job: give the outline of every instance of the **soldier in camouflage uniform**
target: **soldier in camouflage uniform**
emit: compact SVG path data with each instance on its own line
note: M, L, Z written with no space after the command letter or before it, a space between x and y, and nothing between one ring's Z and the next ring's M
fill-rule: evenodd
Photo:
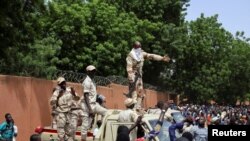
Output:
M67 90L66 86L66 82L64 78L63 77L59 77L58 80L58 86L60 86L60 89L56 89L50 99L50 103L53 108L53 111L57 111L56 120L57 127L58 137L60 141L65 141L65 140L69 141L73 141L73 139L68 133L69 128L69 124L70 114L69 114L71 106L72 100L72 94Z
M56 105L52 104L54 105L51 105L52 111L52 115L51 113L52 117L52 123L51 127L54 129L57 129L56 117L58 114L58 112L56 110ZM53 87L52 95L55 93L53 92L57 92L55 91L59 92L63 89L61 87L61 83L62 83L66 80L62 77L59 77L57 80L57 85L54 89Z
M135 108L140 109L141 107L142 99L144 96L143 87L143 83L142 79L143 71L142 71L144 63L144 60L152 60L168 62L170 61L170 58L167 56L162 57L162 56L154 54L147 53L142 50L141 47L141 43L137 41L136 41L133 46L133 48L131 51L127 56L126 60L127 64L126 68L128 75L129 84L129 88L130 90L133 89L132 96L133 99L137 101L137 103L135 106ZM136 75L138 75L138 78L136 83L135 80ZM138 90L138 95L137 93ZM135 82L135 85L134 84Z

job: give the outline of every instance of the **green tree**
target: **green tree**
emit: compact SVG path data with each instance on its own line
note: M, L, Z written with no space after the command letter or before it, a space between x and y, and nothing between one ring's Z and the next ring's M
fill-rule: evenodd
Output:
M222 28L220 23L217 22L217 16L208 17L206 18L202 15L195 21L188 23L188 37L187 46L181 49L181 53L179 55L177 59L175 77L177 83L176 86L178 86L190 100L197 102L205 102L210 99L217 99L218 94L219 96L220 89L225 89L225 85L228 83L231 72L228 59L229 59L230 53L231 44L233 40L233 36L223 28Z
M43 0L32 1L30 0L16 0L12 1L2 0L0 3L1 7L0 14L0 30L2 31L0 35L1 46L0 50L1 54L0 61L0 72L7 74L22 74L36 76L45 76L50 73L46 70L54 67L51 62L45 62L50 60L52 53L48 51L50 50L57 50L49 48L51 46L57 47L56 43L57 41L52 37L48 37L44 38L41 33L42 30L40 20L39 18L46 12L46 8ZM44 41L44 48L48 47L48 49L44 49L40 51L42 44ZM48 40L55 40L54 42Z
M45 30L56 34L57 38L62 40L62 48L59 57L58 69L69 69L82 72L84 68L89 64L93 64L97 66L99 70L104 76L111 75L126 75L125 70L125 59L127 54L130 50L132 45L135 40L143 41L144 49L148 51L155 49L159 52L163 52L159 47L160 43L154 43L158 40L156 35L161 29L162 23L159 22L153 23L147 20L140 20L132 13L119 12L116 7L103 3L73 3L71 4L52 2L49 7L49 14L45 16L48 17L45 28Z
M116 7L120 11L130 13L134 13L138 19L148 20L150 22L158 24L151 30L152 38L150 40L143 38L142 43L143 49L148 52L163 55L168 54L172 59L176 58L179 54L179 50L185 46L186 34L187 33L184 24L184 17L186 8L188 5L189 0L180 0L176 1L168 0L149 0L145 1L137 0L130 1L124 0L99 0L105 2ZM174 85L174 80L170 77L168 77L173 69L174 63L168 63L156 62L146 61L144 67L144 81L151 84L159 86L165 89L173 89ZM141 36L146 35L139 31L137 34ZM146 28L145 26L141 28ZM166 76L168 78L166 81Z
M56 40L52 37L48 37L40 40L35 40L35 42L33 43L28 45L28 47L29 51L25 53L19 53L17 54L18 58L20 58L15 64L15 65L19 65L20 70L20 75L30 76L51 78L54 72L57 70L56 65L59 60L57 57L60 51L61 42L60 40Z
M250 54L250 44L244 40L242 40L247 38L242 38L242 34L238 34L235 39L232 43L231 54L229 58L229 65L231 72L229 79L229 84L228 82L226 86L225 84L225 89L221 89L221 94L219 98L221 99L225 99L225 101L235 102L237 100L241 100L243 101L248 99L249 98L250 88L250 73L249 75L250 67L250 62L248 58L249 58Z
M156 22L173 23L177 25L178 25L182 24L184 19L183 14L183 13L186 9L184 8L189 5L188 4L189 0L100 0L116 6L118 10L119 9L123 11L135 13L138 18L141 19L147 19L151 21Z

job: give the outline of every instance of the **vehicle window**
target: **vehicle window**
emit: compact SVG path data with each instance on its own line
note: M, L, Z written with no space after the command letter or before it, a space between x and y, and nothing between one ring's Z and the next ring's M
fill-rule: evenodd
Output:
M161 129L159 134L156 136L158 137L160 141L170 141L169 134L169 130L168 132L169 127L171 124L172 123L165 120L163 123L163 125ZM151 127L155 127L156 124L158 120L149 120L149 125L150 123Z
M176 123L182 122L184 119L183 114L182 116L181 112L173 112L172 115L173 118Z

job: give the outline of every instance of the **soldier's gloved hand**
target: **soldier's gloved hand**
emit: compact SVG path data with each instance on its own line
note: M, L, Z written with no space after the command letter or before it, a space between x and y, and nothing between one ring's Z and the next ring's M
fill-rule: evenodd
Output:
M73 100L74 99L76 101L80 100L80 97L78 96L74 96Z
M167 62L171 61L170 60L169 56L165 55L162 59L162 61Z
M142 120L143 116L141 115L139 116L138 117L136 123L136 124L140 124Z
M91 109L89 112L89 117L94 117L95 114L94 113Z

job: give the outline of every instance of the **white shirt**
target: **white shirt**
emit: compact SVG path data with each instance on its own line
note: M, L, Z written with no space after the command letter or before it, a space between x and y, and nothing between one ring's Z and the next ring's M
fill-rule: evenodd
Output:
M96 90L96 86L95 84L89 76L87 76L85 80L84 80L82 84L83 88L83 93L89 93L89 103L95 103L96 101L97 92Z
M14 130L14 134L16 134L17 136L18 132L18 129L16 125L13 126ZM16 141L16 137L14 135L12 141Z
M121 122L136 122L136 121L138 117L137 113L131 109L126 109L128 110L121 111L119 114L118 121Z

